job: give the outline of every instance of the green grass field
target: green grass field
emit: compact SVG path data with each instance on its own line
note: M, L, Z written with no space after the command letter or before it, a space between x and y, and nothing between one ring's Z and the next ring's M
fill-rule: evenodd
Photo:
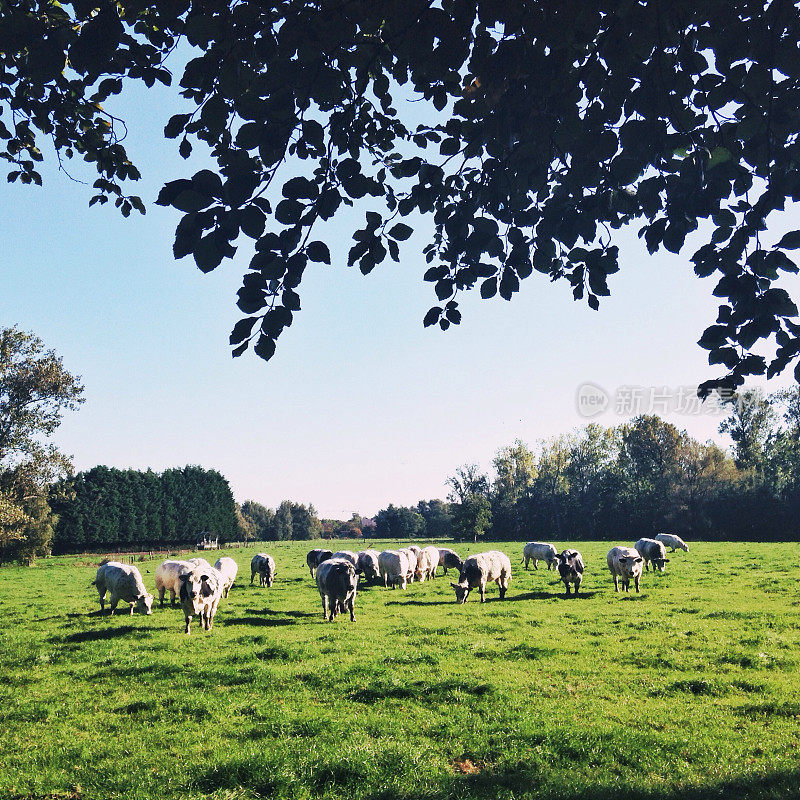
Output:
M644 574L641 595L616 595L604 560L611 543L581 542L586 570L582 597L567 600L554 572L522 570L521 543L455 546L462 555L497 547L510 555L515 575L505 602L492 583L482 606L475 591L465 605L457 606L447 576L402 591L360 586L354 624L343 614L332 624L323 622L319 595L304 563L309 543L270 543L278 573L273 588L250 587L249 561L256 549L222 551L239 561L239 578L208 634L195 621L186 637L180 609L155 606L152 616L101 615L93 579L98 559L90 556L43 559L34 568L8 567L0 570L0 797L8 800L226 798L369 798L375 800L511 798L669 800L800 797L800 572L797 544L692 543L690 553L675 552L664 574ZM137 563L150 591L159 559Z

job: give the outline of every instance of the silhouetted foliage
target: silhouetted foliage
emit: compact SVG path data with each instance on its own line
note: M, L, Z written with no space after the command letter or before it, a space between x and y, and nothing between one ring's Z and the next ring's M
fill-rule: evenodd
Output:
M414 233L409 215L431 215L436 232L423 250L437 301L423 321L445 329L460 322L459 297L466 289L509 300L533 271L568 284L574 297L596 310L620 264L613 231L634 222L650 251L682 252L689 234L701 229L707 237L690 258L699 277L717 276L719 315L698 342L728 373L700 387L739 387L749 374L776 374L799 358L798 308L778 282L782 272L798 272L792 252L800 247L800 229L771 242L763 233L790 200L800 200L800 59L798 3L715 0L543 2L354 0L341 4L253 0L47 3L21 0L0 5L0 130L11 181L40 184L41 136L50 138L62 160L79 155L98 169L91 203L113 199L123 214L145 209L139 197L124 195L123 184L140 176L122 144L124 126L104 108L128 81L172 83L165 61L183 37L193 47L178 84L190 108L170 118L164 132L187 158L195 142L207 143L218 166L166 184L156 202L182 212L173 248L176 259L190 255L205 273L234 255L241 235L257 245L237 300L243 314L229 338L237 356L253 343L256 354L268 360L300 305L299 285L307 268L332 263L323 225L356 203L366 211L364 225L354 232L347 263L367 274L388 258L399 262L402 243ZM778 345L769 356L752 351L759 342Z

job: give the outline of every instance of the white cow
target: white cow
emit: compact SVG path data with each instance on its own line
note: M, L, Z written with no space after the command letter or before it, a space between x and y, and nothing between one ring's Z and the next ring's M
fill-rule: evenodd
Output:
M232 557L220 557L215 564L215 568L223 575L223 584L222 597L227 598L238 573L238 564Z
M504 599L511 580L511 565L509 557L500 551L495 550L469 556L464 562L461 569L458 583L450 583L455 590L457 602L461 604L466 602L471 589L478 587L480 592L481 603L485 602L485 590L488 582L493 581L498 584L500 591L500 600Z
M635 548L616 546L607 553L607 563L614 581L615 591L619 591L619 585L621 581L623 591L628 592L631 578L633 578L636 592L638 593L643 566L643 558Z
M324 561L317 567L316 580L323 606L323 617L332 622L340 611L349 610L351 621L355 621L354 609L357 590L358 578L355 567L349 559L333 557Z
M667 547L671 547L670 552L675 552L677 548L689 553L689 547L682 538L674 534L660 533L654 537L654 539L663 543Z
M357 571L364 575L367 580L371 582L377 581L380 573L378 560L380 555L379 551L372 549L360 551L357 555Z
M134 607L137 612L148 615L152 613L153 595L147 592L139 570L135 566L111 561L100 566L93 584L98 590L101 608L101 613L104 609L106 593L110 593L110 614L113 614L120 600L130 604L130 614L134 614Z
M526 571L528 568L529 561L533 561L534 569L538 569L537 562L540 560L547 562L548 570L555 568L558 552L554 545L547 543L533 541L526 544L523 549L523 559Z
M385 586L390 586L393 590L396 585L400 585L401 589L405 590L409 571L409 564L408 559L405 553L401 551L384 550L379 555L379 571Z
M337 551L332 554L331 558L343 558L351 562L355 569L357 567L358 557L356 553L352 551L342 550L344 551Z
M204 629L210 631L213 626L213 620L222 596L224 581L223 575L216 569L212 567L195 566L191 571L184 573L179 577L181 585L179 594L181 607L185 617L185 633L190 635L190 624L193 616L198 616Z
M422 549L421 558L424 563L425 578L432 579L436 576L436 570L439 563L439 549L433 546L428 546Z
M272 587L276 570L275 562L272 556L265 553L258 553L251 560L251 585L252 585L255 574L259 574L259 584L261 587L265 586Z
M194 565L188 561L168 559L162 562L157 568L155 574L155 583L158 594L160 606L163 606L164 598L166 591L170 591L170 601L173 606L180 590L180 575L193 569Z
M410 547L405 548L400 548L398 552L402 553L406 556L407 564L408 564L406 578L407 582L412 583L417 572L418 556L414 549Z

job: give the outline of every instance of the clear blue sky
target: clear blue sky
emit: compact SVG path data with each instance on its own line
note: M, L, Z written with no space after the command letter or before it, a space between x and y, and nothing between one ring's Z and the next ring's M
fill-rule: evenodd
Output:
M695 341L717 315L712 280L697 280L686 257L647 254L632 228L618 237L622 267L597 313L572 300L569 286L533 274L512 302L464 297L462 325L445 332L421 327L424 313L436 301L431 286L420 279L426 267L420 253L431 231L423 220L403 248L400 266L388 261L367 278L346 266L346 224L327 230L334 265L307 270L301 292L303 309L280 339L277 354L268 364L249 354L232 360L226 338L240 315L234 299L249 257L246 247L212 274L203 276L189 259L173 261L171 246L179 212L152 205L162 182L187 174L173 142L164 142L159 133L175 108L164 93L146 96L134 93L120 110L130 123L129 151L145 176L138 187L149 213L124 219L109 207L86 207L92 190L44 168L45 188L0 184L0 323L33 331L62 356L67 369L84 377L86 402L79 412L69 414L54 439L82 470L99 464L157 470L189 463L218 469L228 478L238 500L253 499L273 507L284 499L314 504L321 516L344 518L356 511L369 516L390 503L405 504L446 495L445 480L464 462L478 462L487 470L497 449L519 438L528 443L575 429L587 421L576 410L575 393L583 382L594 382L612 394L611 407L595 420L609 426L630 417L615 412L613 395L620 387L667 388L673 393L718 374ZM717 433L718 415L666 413L661 415L697 438L725 442ZM762 386L770 392L791 381L789 374ZM796 299L798 281L784 283ZM76 163L78 176L95 178ZM190 171L205 165L198 156Z

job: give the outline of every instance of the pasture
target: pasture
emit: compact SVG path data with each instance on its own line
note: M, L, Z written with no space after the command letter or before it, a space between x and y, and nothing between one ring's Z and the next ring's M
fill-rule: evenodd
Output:
M124 800L362 798L366 800L546 798L550 800L682 800L790 797L800 794L800 570L797 544L691 543L691 553L674 552L664 574L644 573L641 594L615 594L604 556L612 543L578 542L587 565L581 597L567 599L555 572L521 568L522 542L454 546L462 555L497 548L510 555L515 576L504 603L491 583L483 606L475 590L465 605L456 605L449 575L402 591L360 585L354 624L345 615L324 624L318 592L304 563L312 542L293 542L267 545L278 566L273 588L249 586L251 549L219 551L239 561L239 577L208 634L194 621L191 636L184 635L181 611L155 602L152 616L101 615L93 580L99 556L58 557L0 570L0 796L9 800ZM159 559L137 563L150 592Z

